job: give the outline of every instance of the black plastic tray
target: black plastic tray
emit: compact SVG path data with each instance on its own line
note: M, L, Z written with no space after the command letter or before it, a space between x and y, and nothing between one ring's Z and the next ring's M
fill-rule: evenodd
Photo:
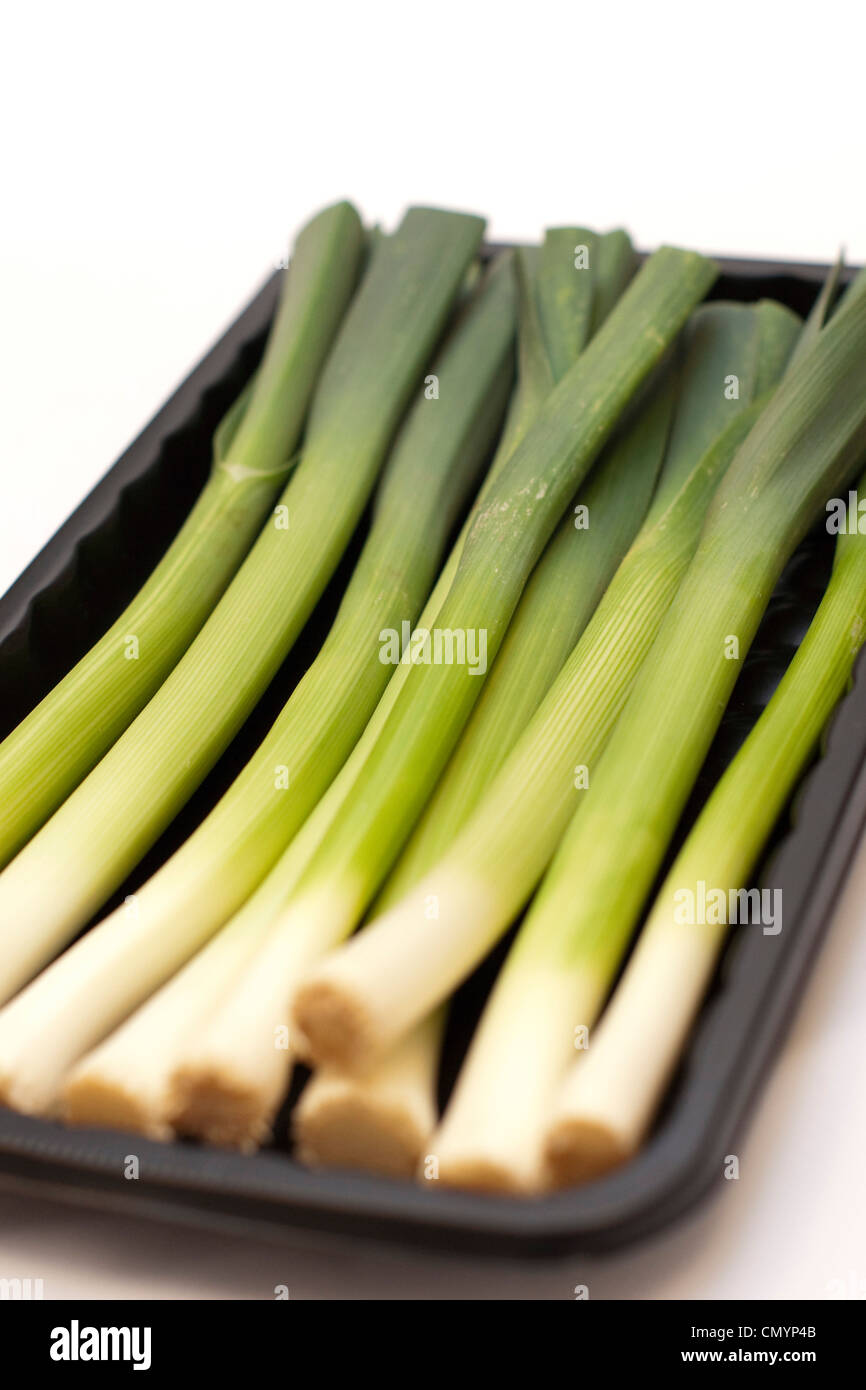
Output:
M747 928L733 933L688 1051L649 1144L628 1167L586 1187L535 1201L489 1198L356 1174L307 1172L290 1157L283 1115L274 1147L251 1157L208 1150L186 1142L164 1145L105 1130L67 1130L56 1124L0 1110L0 1180L40 1184L66 1195L188 1221L306 1229L510 1255L608 1249L651 1232L681 1214L717 1181L747 1107L784 1034L866 822L866 685L860 660L853 689L836 713L822 756L795 798L793 829L787 812L760 876L763 883L783 890L784 928L777 937ZM177 530L207 473L211 431L258 361L280 278L275 275L0 601L0 737L6 734L120 612ZM684 833L709 789L763 708L809 623L830 569L831 539L819 528L798 551L780 581L679 830ZM348 556L295 649L243 730L193 799L111 902L135 890L207 812L264 733L320 642L352 562ZM712 296L749 300L767 294L807 313L825 270L816 266L726 260ZM460 991L446 1041L442 1091L447 1092L496 961L486 963ZM126 1181L122 1165L131 1151L141 1160L139 1181Z

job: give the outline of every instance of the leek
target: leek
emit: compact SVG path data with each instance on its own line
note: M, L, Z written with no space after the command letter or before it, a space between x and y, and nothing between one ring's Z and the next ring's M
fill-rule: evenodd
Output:
M704 258L666 248L651 258L596 337L545 402L535 422L483 500L463 548L458 571L438 620L437 631L485 636L488 661L494 657L529 574L572 493L604 443L625 406L682 325L688 312L714 277ZM305 877L301 891L318 900L316 912L329 919L323 929L337 936L351 930L405 839L476 700L482 686L470 664L413 664L389 717L329 835Z
M513 367L514 289L508 262L492 274L434 364L440 398L429 400L421 393L402 428L380 488L371 530L326 642L256 753L206 820L135 896L132 921L126 904L76 944L10 1006L8 1026L0 1013L0 1073L5 1094L30 1110L51 1102L58 1074L179 966L232 914L260 881L345 761L386 683L389 669L380 658L380 634L416 616L432 582L444 544L502 421ZM123 1074L113 1089L93 1068L75 1089L69 1114L101 1117L108 1104L127 1095ZM66 1021L58 1044L47 1050L34 1045L34 1033L49 1017L39 1002L59 995ZM30 1038L21 1068L15 1069L1 1039L8 1036L17 1055L24 1035ZM79 992L86 980L87 1000Z
M513 946L484 1015L434 1146L442 1179L459 1184L529 1192L543 1185L542 1149L545 1126L577 1043L584 1047L720 719L761 616L784 563L822 508L825 497L845 483L866 449L866 299L831 318L808 353L794 364L736 455L713 500L696 554L619 720L589 795L577 810Z
M319 878L318 863L328 852L348 809L351 823L356 823L359 813L351 808L364 802L366 776L396 718L402 719L401 705L411 693L419 677L446 674L441 686L447 691L457 683L457 696L471 702L478 682L458 668L406 666L403 682L396 688L380 719L378 710L374 730L357 770L351 773L351 785L331 814L327 830L299 880L293 879L297 861L290 847L285 868L280 864L249 906L250 916L282 910L262 951L254 957L246 974L219 1007L211 1025L178 1066L176 1085L179 1101L177 1123L220 1143L254 1144L267 1134L274 1106L282 1090L296 1041L279 1052L270 1042L275 1033L286 1037L287 1030L277 1021L274 1029L260 1025L272 1006L279 1019L285 1018L289 982L297 978L300 969L329 943L327 933L335 931L330 918L335 904L327 871ZM454 612L454 595L459 594L467 556L474 554L475 570L461 588L479 605L489 582L478 598L476 579L487 545L493 546L491 563L497 567L501 549L493 534L478 536L479 518L495 516L505 498L519 493L528 470L536 495L544 491L535 474L535 448L525 452L539 424L546 439L553 420L561 434L557 448L568 449L563 416L576 414L571 393L553 392L526 433L526 419L537 401L536 387L527 390L527 378L522 374L516 410L512 412L506 432L507 448L513 444L512 432L525 435L503 470L496 470L493 481L485 490L471 528L461 548L459 565L439 617L442 627L463 627L465 623L447 622L446 614ZM320 914L314 911L298 926L296 912L280 903L279 881L287 877L289 890L303 891L305 908L310 907L309 877L313 875ZM681 253L666 253L643 283L654 299L651 284L660 275L659 289L664 296L673 291L663 262L685 267L694 275L694 259ZM545 376L542 355L534 350L538 337L523 335L521 343L521 373L526 368L542 384ZM397 734L394 738L394 761L401 787L416 773ZM628 340L634 311L642 317L640 286L631 311L620 319L620 327L608 341L614 343L620 334ZM441 741L420 744L421 755L447 757L448 745ZM612 347L605 350L589 378L608 376L603 363ZM551 519L541 507L541 518L535 517L540 535L550 529ZM667 340L660 334L647 358L657 360ZM674 295L681 303L700 292L693 286ZM432 777L435 764L427 760L424 775ZM345 930L345 914L339 913L337 931ZM672 312L668 334L674 334L673 314L682 314L681 308ZM513 477L523 449L526 462ZM575 367L563 378L563 386L571 382ZM497 598L495 583L488 604ZM708 278L705 269L699 277L704 284ZM500 503L492 502L499 488ZM416 739L414 745L416 758L420 746ZM414 796L424 794L413 786ZM644 373L653 363L648 359Z
M486 642L488 659L495 656L528 575L572 493L603 445L629 400L682 326L688 311L713 279L713 269L702 257L665 247L649 260L588 348L560 381L478 510L461 555L459 568L439 617L438 632L474 635ZM352 929L393 861L455 743L477 697L481 684L470 664L430 663L428 651L423 664L413 664L388 718L330 832L299 886L296 911L317 920L322 943L335 942Z
M144 1129L151 1137L170 1137L172 1123L213 1141L250 1147L266 1136L271 1114L284 1089L293 1061L293 1051L273 1045L281 1030L258 1026L271 1010L284 1016L286 992L279 934L267 935L341 806L382 727L410 668L399 664L365 730L333 784L271 872L229 923L171 980L71 1076L64 1098L69 1119L86 1117L99 1082L102 1111L115 1124ZM480 494L484 495L525 432L553 381L542 351L535 298L534 255L520 250L515 257L519 295L519 380L500 444ZM450 588L470 524L467 520L418 623L421 628L431 626Z
M623 229L616 229L597 237L596 241L594 291L591 332L596 332L618 301L637 269L637 258L629 235Z
M433 797L377 900L376 911L381 912L415 884L448 847L531 718L583 630L613 572L643 519L663 456L673 404L674 374L670 372L647 407L602 461L581 496L591 518L588 530L578 539L571 508L549 544L525 590L488 681ZM359 1077L325 1070L313 1076L293 1114L293 1130L304 1161L410 1173L435 1122L434 1096L443 1014L423 1019L370 1073ZM274 1017L283 1017L284 1002Z
M547 231L540 251L537 287L540 320L546 349L554 379L558 381L577 359L590 337L595 293L596 235L582 228L558 228Z
M488 679L453 754L406 846L390 873L376 906L377 912L398 900L446 850L485 788L525 728L574 647L645 518L667 444L674 402L675 372L667 372L645 408L610 447L556 530L527 584ZM589 521L584 533L577 526L584 517Z
M458 569L438 620L444 629L485 628L494 654L542 540L547 538L572 489L640 381L656 363L682 323L684 307L701 293L712 273L692 256L668 250L650 262L598 335L550 395L509 462L485 494L465 542ZM459 665L412 665L352 785L273 929L281 981L292 982L308 961L349 932L389 866L471 710L478 682ZM273 964L266 948L219 1017L218 1037L181 1071L180 1085L203 1103L187 1108L183 1124L209 1125L209 1136L221 1142L252 1142L267 1131L275 1089L278 1094L286 1070L272 1054L265 1067L266 1031L255 1027L264 999L274 999ZM619 365L615 407L610 396L612 357ZM661 322L649 304L660 296L669 304ZM635 331L635 320L653 316L656 327ZM250 1079L246 1089L232 1089L237 1076ZM598 388L602 394L594 410L585 409ZM630 358L629 383L620 373ZM512 518L517 510L523 516L518 530Z
M548 1131L546 1150L548 1175L558 1185L594 1176L630 1158L643 1141L683 1047L726 938L726 911L715 922L685 921L687 902L695 902L702 884L723 891L726 904L733 892L745 888L776 821L850 680L854 659L866 635L866 538L855 532L839 536L832 576L813 621L771 701L711 795L666 878L624 974L585 1055L570 1067ZM784 924L772 924L773 935Z
M64 944L126 876L188 798L233 737L286 656L336 566L359 519L400 418L478 246L483 225L478 218L414 208L394 235L382 240L341 329L314 396L303 455L279 503L273 523L264 529L213 613L167 680L103 759L0 876L0 998L7 998Z
M401 896L446 849L537 708L582 631L614 571L644 518L665 450L672 415L676 374L668 369L646 408L606 451L574 509L570 507L527 584L490 675L442 779L374 907L378 913ZM438 1011L412 1030L372 1071L359 1077L328 1070L317 1072L306 1087L292 1117L296 1147L305 1162L366 1168L382 1172L411 1173L435 1122L435 1090L444 1011ZM543 345L552 362L551 341L570 342L578 355L584 339L567 331L576 308L567 295L547 295L566 321L563 332L549 308ZM597 270L593 278L592 302L610 289ZM588 529L581 535L573 512L582 512ZM568 248L586 233L565 233ZM539 268L539 301L546 273L543 259ZM274 1000L274 1017L282 1017L283 1003ZM616 266L612 272L617 290L622 275ZM555 285L560 280L558 264L552 277ZM241 1091L235 1071L235 1095ZM193 1093L187 1073L187 1096Z
M299 233L261 365L253 384L229 412L214 438L211 475L178 535L146 583L106 633L0 745L0 867L4 866L87 774L149 700L196 635L236 571L284 483L316 378L354 288L363 246L363 233L356 211L343 202L320 213Z
M780 372L798 325L795 317L771 304L756 307L708 306L693 323L684 383L659 491L645 523L576 648L527 729L446 854L405 897L316 970L298 993L294 1018L317 1063L363 1069L453 990L516 915L543 871L593 770L627 693L696 546L700 526L714 488L760 405L747 406L752 389L766 387L770 366ZM732 366L739 367L740 398L726 399L722 385Z
M297 1158L309 1166L346 1167L401 1177L413 1177L419 1156L437 1121L436 1074L444 1012L439 1010L427 1018L369 1074L359 1077L325 1069L316 1073L303 1092L291 1115Z

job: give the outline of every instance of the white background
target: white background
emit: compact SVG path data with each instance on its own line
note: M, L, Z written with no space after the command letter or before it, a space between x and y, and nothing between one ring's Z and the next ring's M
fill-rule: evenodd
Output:
M589 6L572 3L434 4L185 4L32 4L9 11L0 46L0 202L0 592L6 588L267 274L301 222L323 203L349 195L368 218L391 225L409 201L435 203L487 213L494 238L532 238L550 223L626 224L642 247L664 240L724 253L827 261L844 242L852 262L866 258L862 57L866 28L861 7L832 0L817 7L752 3ZM0 1276L44 1277L48 1296L269 1297L275 1283L288 1283L294 1297L565 1297L582 1281L595 1297L815 1297L866 1293L866 1205L862 1183L866 1101L861 1075L866 1033L866 860L859 868L779 1068L741 1151L742 1176L696 1219L631 1255L526 1269L493 1263L456 1273L440 1260L255 1244L235 1237L191 1237L30 1199L0 1198Z

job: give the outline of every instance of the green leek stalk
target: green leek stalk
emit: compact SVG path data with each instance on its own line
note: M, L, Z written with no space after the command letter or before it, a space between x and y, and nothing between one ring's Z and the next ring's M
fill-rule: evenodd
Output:
M585 228L549 228L540 251L537 281L537 295L540 319L546 350L554 380L558 382L578 358L590 337L595 296L595 268L597 236Z
M0 998L7 998L69 940L132 869L213 766L279 668L334 571L365 506L397 426L479 244L484 223L474 217L413 208L395 234L382 240L344 321L314 394L302 457L282 495L271 525L266 526L207 622L160 689L86 779L0 875Z
M0 869L14 856L85 776L142 709L183 654L218 601L247 552L286 479L316 379L354 289L363 247L363 232L356 211L343 202L321 212L299 233L261 365L252 385L229 412L214 438L211 474L178 535L148 580L106 633L0 745Z
M463 547L458 570L438 618L441 629L486 631L489 650L494 656L529 574L574 488L601 447L619 415L681 327L686 310L703 291L713 272L691 255L667 249L653 257L593 341L547 399L501 474L485 493ZM479 687L478 679L462 666L413 664L353 784L273 930L279 943L281 979L292 980L306 962L348 933L383 878L471 712ZM178 1075L179 1089L197 1093L202 1105L185 1107L180 1123L210 1124L210 1137L229 1143L238 1116L247 1143L254 1116L245 1112L245 1097L231 1096L225 1114L218 1098L227 1096L236 1073L254 1078L254 1108L257 1112L264 1091L270 1115L273 1078L263 1079L257 1068L264 1032L250 1027L261 1006L262 962L256 959L228 1009L220 1009L220 1039L229 1038L228 1019L244 1014L243 1057L235 1049L224 1087L217 1076L214 1087L202 1054ZM277 1088L285 1071L273 1063Z
M529 579L488 678L451 757L406 845L390 872L374 909L377 914L393 903L440 858L531 719L578 640L644 520L664 456L673 415L676 374L668 370L645 407L611 445L578 495L577 505L567 511ZM717 318L726 311L713 308L696 314L698 322L706 312Z
M726 938L727 908L714 922L688 921L687 902L694 903L701 887L722 890L727 905L733 892L745 890L774 825L820 739L824 726L849 683L854 660L866 634L866 538L856 532L839 536L830 583L806 635L766 709L712 793L665 880L623 976L582 1059L570 1067L548 1128L545 1150L547 1174L556 1186L588 1179L628 1160L642 1144L687 1038ZM783 926L778 920L764 930L776 934Z
M648 262L593 341L547 399L530 430L484 498L464 544L457 573L439 617L438 631L485 635L488 662L496 654L524 586L569 499L597 455L631 397L683 325L686 315L713 280L714 270L702 257L665 247ZM334 932L345 935L357 921L393 861L466 722L482 685L472 664L413 664L389 717L327 839L304 879L304 892L310 891Z
M829 320L809 353L794 364L734 459L713 500L696 553L658 637L641 670L603 758L592 791L577 810L513 946L488 1005L442 1125L433 1142L442 1179L453 1184L525 1191L544 1185L543 1135L575 1048L584 1045L627 946L781 569L805 532L866 452L866 300Z
M623 229L615 229L597 237L596 244L593 309L592 313L591 332L595 333L605 320L633 277L637 267L637 258L629 235Z
M373 909L379 913L416 882L446 849L531 718L570 653L645 516L665 451L673 411L676 373L669 368L646 406L610 446L559 526L529 580L488 679L434 794ZM297 1151L308 1164L339 1165L410 1177L436 1122L436 1081L445 1009L425 1018L370 1072L360 1076L324 1069L313 1075L292 1113L292 1127ZM549 388L554 384L552 342L569 343L576 360L585 339L572 330L571 318L586 321L585 297L575 304L566 293L553 294L547 284L548 315L542 348L551 361ZM285 1019L286 989L263 999L255 1027L265 1038L264 1018ZM562 279L559 259L549 271L542 256L539 268L539 301L543 304L546 275L556 288ZM573 248L589 234L577 231L548 233L545 246L562 237L570 265ZM610 290L597 269L592 278L592 303ZM262 1094L263 1060L248 1083L247 1095ZM281 1088L270 1095L271 1115L288 1083L288 1067ZM235 1045L240 1027L236 1019L223 1036ZM288 976L284 965L273 959L274 976L283 982ZM242 1093L237 1068L231 1075L234 1099ZM196 1092L187 1069L185 1092L188 1102ZM623 279L618 265L611 270L618 290Z
M498 657L460 741L410 839L389 876L375 911L393 905L444 853L517 738L529 722L576 643L642 523L669 435L675 377L669 373L652 403L634 421L578 495L591 521L579 554L574 547L575 521L569 510L529 580ZM745 354L762 341L770 379L777 377L797 322L785 312L779 320L780 332L761 335L762 315L777 318L777 307L745 308L731 304L714 304L694 313L682 347L692 364L681 394L667 462L667 487L721 431L738 407L719 387L733 363L750 365ZM604 530L593 530L592 517L605 518ZM574 231L567 235L568 246L581 234ZM763 392L763 382L755 378L755 390Z
M278 1097L291 1062L287 1048L280 1052L271 1045L272 1035L252 1024L264 1014L263 1000L272 1000L281 980L296 978L298 959L306 963L314 943L321 941L322 926L315 914L308 930L295 931L281 916L273 926L274 943L273 954L267 946L254 957L248 970L217 1011L213 1028L206 1029L195 1055L179 1065L175 1081L180 1107L176 1122L183 1128L193 1128L218 1142L253 1144L268 1131L275 1091ZM438 619L443 627L470 626L455 621L455 591L459 602L472 602L480 608L477 583L483 553L492 546L491 564L497 567L502 557L502 547L495 539L495 527L490 525L488 535L478 536L478 518L491 516L501 521L501 507L527 487L527 473L536 504L546 487L538 477L534 447L514 476L514 467L540 423L548 450L561 460L569 453L564 418L580 410L580 379L576 399L554 391L528 429L525 418L532 413L532 395L525 390L526 378L522 376L515 409L510 415L505 447L513 447L515 438L523 437L503 469L495 468L493 481L486 487L472 526L461 547L459 565ZM697 274L694 258L684 253L664 253L636 293L628 311L587 379L606 380L609 356L621 357L615 345L620 339L632 345L635 321L645 320L650 302L659 297L667 303L666 330L652 343L650 352L638 344L637 357L646 364L634 376L645 375L661 354L685 302L694 300L709 277L705 268ZM327 830L303 875L312 872L346 810L362 786L370 764L406 698L416 685L418 676L446 673L458 680L458 694L473 700L478 680L456 667L420 667L408 664L401 685L386 692L387 712L377 711L369 741L365 733L363 758L352 771L350 790L342 792L339 805L332 799ZM292 847L242 914L249 920L264 911L272 918L281 905L274 886L281 883L291 891L297 860ZM593 421L583 417L572 430L577 459L571 454L573 468L587 468L590 456L602 442ZM216 952L227 961L222 945L215 944L211 959L200 968L208 971L209 985L214 986L220 972ZM498 582L484 584L489 604L499 598L500 613L510 612L517 582L513 579L506 611L497 592ZM534 506L536 535L546 535L551 528L551 516ZM528 344L522 340L521 371L527 365L533 372L539 363L526 360ZM475 555L469 582L463 578L468 554ZM431 750L444 760L449 747L440 741ZM230 1036L232 1053L227 1060L221 1046ZM287 1000L283 991L278 1009L284 1019ZM677 272L684 271L691 284L687 292ZM330 900L326 881L321 905L326 909ZM395 741L398 767L401 762L399 736ZM531 550L524 560L528 569L535 555ZM630 389L621 385L623 404ZM668 277L672 270L678 289ZM563 382L572 380L573 368ZM593 442L587 442L587 427Z
M754 390L764 391L781 372L799 322L788 312L766 303L755 308L710 305L695 319L678 409L659 490L645 522L577 646L532 721L445 855L403 899L317 968L298 992L294 1019L317 1064L363 1070L454 989L515 917L543 872L588 782L635 676L693 554L715 486L762 404L747 405ZM725 397L724 381L734 367L740 381L739 399ZM736 327L740 334L739 352L732 351Z
M234 986L240 969L258 947L283 901L274 899L274 887L283 880L280 865L229 926L182 972L74 1072L64 1093L68 1118L85 1120L93 1115L94 1096L105 1120L108 1102L112 1108L108 1118L160 1136L169 1134L173 1094L170 1082L173 1059L183 1061L182 1040L202 1041L205 1051L212 1028L204 1026L215 1003ZM536 306L533 257L519 254L521 298L520 373L517 403L502 448L493 464L487 487L505 462L504 449L511 451L554 383L544 355ZM238 1059L240 1027L231 1026L231 1060L229 1068L208 1066L206 1086L211 1113L220 1085L227 1085L230 1103L241 1093ZM263 1133L275 1105L261 1105L254 1125L249 1118L250 1105L244 1106L239 1132L232 1142L248 1143ZM274 1048L273 1039L280 1029L266 1028L267 1063L281 1071L275 1098L282 1092L282 1073L292 1065L288 1051ZM273 1013L284 1019L286 999L280 985L283 966L269 955L272 964L265 972L268 990L280 997ZM593 542L583 567L572 565L575 585L590 584L594 579L591 562L602 560L603 548ZM297 853L293 845L284 856L290 879L283 891L289 894L296 878ZM225 1106L218 1109L219 1138L227 1138ZM256 1014L259 1038L265 1005L262 999ZM389 697L406 668L401 666L389 685ZM449 587L456 565L456 554L450 563ZM190 1087L186 1087L184 1108L188 1110ZM223 844L218 855L229 855L229 848ZM243 997L243 980L237 987Z
M389 669L380 656L382 632L415 618L431 586L445 542L501 425L513 369L514 283L508 262L492 273L433 365L439 384L439 399L418 398L401 430L377 496L371 530L324 646L255 754L208 817L135 897L133 921L126 904L71 948L10 1006L9 1034L17 1057L23 1036L29 1036L23 1070L13 1069L0 1041L2 1086L11 1101L32 1108L52 1101L57 1075L186 961L240 905L263 878L326 789L352 749L387 682ZM134 1068L112 1088L104 1075L98 1085L92 1072L74 1093L80 1111L99 1119L134 1080ZM63 1001L62 1040L47 1050L36 1045L33 1032L49 1017L38 1001L59 995ZM7 1030L0 1013L0 1039Z
M285 1015L286 991L281 984L284 967L278 946L268 934L329 828L385 722L410 667L402 662L395 670L361 738L319 804L262 883L229 922L172 979L150 999L70 1077L65 1102L69 1119L85 1113L87 1087L78 1081L102 1079L108 1114L108 1080L112 1084L111 1121L129 1128L144 1128L151 1137L169 1137L173 1122L214 1141L250 1147L264 1137L270 1114L290 1075L294 1051L273 1046L276 1033L251 1027L245 1000L253 997L253 1016L259 1020L275 995L274 1011ZM535 294L534 255L524 250L516 254L519 318L519 378L500 443L480 493L484 495L525 433L551 384L549 366L541 351ZM419 620L419 627L431 627L453 581L471 518L465 524ZM134 1100L129 1101L117 1078L134 1078ZM174 1073L187 1078L182 1085Z
M377 914L399 899L445 852L537 709L582 632L645 515L665 450L674 398L675 377L672 371L623 437L612 444L580 495L589 512L589 528L582 534L576 530L571 508L553 537L527 585L485 687L429 805L374 906ZM420 1022L369 1074L354 1076L326 1070L315 1073L292 1116L295 1140L306 1161L412 1174L421 1151L435 1124L435 1082L445 1010ZM273 1018L285 1019L286 989L273 1006ZM254 1024L261 1030L269 1013L264 1008ZM272 1114L280 1097L273 1094L270 1108Z
M689 311L713 279L713 267L697 255L665 247L649 260L591 343L548 398L535 421L479 507L462 550L458 571L440 614L437 633L484 641L488 660L496 654L527 579L571 495L604 444L630 399L680 330ZM479 664L430 660L429 650L412 666L387 720L327 838L303 879L304 911L318 919L323 939L335 941L352 929L384 877L457 740L480 691Z

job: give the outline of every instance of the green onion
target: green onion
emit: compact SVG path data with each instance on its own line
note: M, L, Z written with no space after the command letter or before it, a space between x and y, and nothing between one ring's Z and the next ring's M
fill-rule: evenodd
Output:
M0 876L0 997L7 997L64 944L126 876L188 798L233 737L280 666L334 570L361 515L396 428L478 246L484 224L475 217L413 209L395 235L383 239L344 322L315 393L302 457L275 512L204 627L162 686L104 758Z
M363 1069L453 990L513 919L542 873L591 774L629 689L697 544L700 526L715 486L760 406L746 406L753 383L763 383L767 360L778 359L780 340L790 349L797 320L767 304L759 309L712 305L695 317L686 374L660 488L646 521L571 657L525 732L447 853L412 891L312 973L296 1000L296 1021L318 1063ZM726 430L721 411L713 427L719 437L707 448L708 421L720 395L729 412ZM724 379L734 369L740 377L739 399L724 397ZM740 331L739 352L733 355L732 327ZM306 907L301 896L295 914L302 920ZM685 429L695 436L691 458Z
M866 299L833 317L809 353L792 367L740 449L711 503L697 552L636 682L600 765L591 792L577 810L500 975L434 1147L441 1178L458 1184L532 1191L543 1183L542 1141L559 1085L595 1018L621 960L782 566L832 493L845 483L866 450Z
M176 539L141 590L99 641L0 745L0 867L4 866L99 760L152 696L194 638L236 571L285 481L316 378L355 286L364 237L356 211L344 202L319 213L298 236L261 366L253 383L230 411L214 437L211 475Z
M507 262L490 276L432 368L440 386L438 400L420 394L402 429L378 493L372 527L326 642L256 753L206 820L135 896L133 923L126 904L65 954L15 1002L9 1031L16 1053L25 1034L30 1038L24 1072L4 1065L5 1090L32 1108L51 1098L56 1075L175 970L235 911L268 871L348 756L388 679L389 667L380 660L381 633L415 617L432 583L443 547L501 424L513 370L514 282ZM92 1067L72 1096L79 1117L101 1116L135 1092L135 1064L146 1065L150 1049L133 1055L116 1080L108 1067ZM46 1014L39 1001L59 994L69 1018L59 1043L47 1050L34 1046L33 1029L45 1026ZM86 980L87 999L82 998L76 982Z
M866 634L866 538L855 532L839 536L833 573L815 617L771 701L711 795L666 878L624 974L585 1055L570 1067L549 1128L546 1149L548 1174L557 1185L587 1179L629 1159L643 1141L683 1047L723 945L731 894L745 889L773 827L849 681L854 660ZM705 891L722 889L726 909L713 921L689 921L688 904L699 900L702 884ZM778 920L763 930L776 934L783 926Z

